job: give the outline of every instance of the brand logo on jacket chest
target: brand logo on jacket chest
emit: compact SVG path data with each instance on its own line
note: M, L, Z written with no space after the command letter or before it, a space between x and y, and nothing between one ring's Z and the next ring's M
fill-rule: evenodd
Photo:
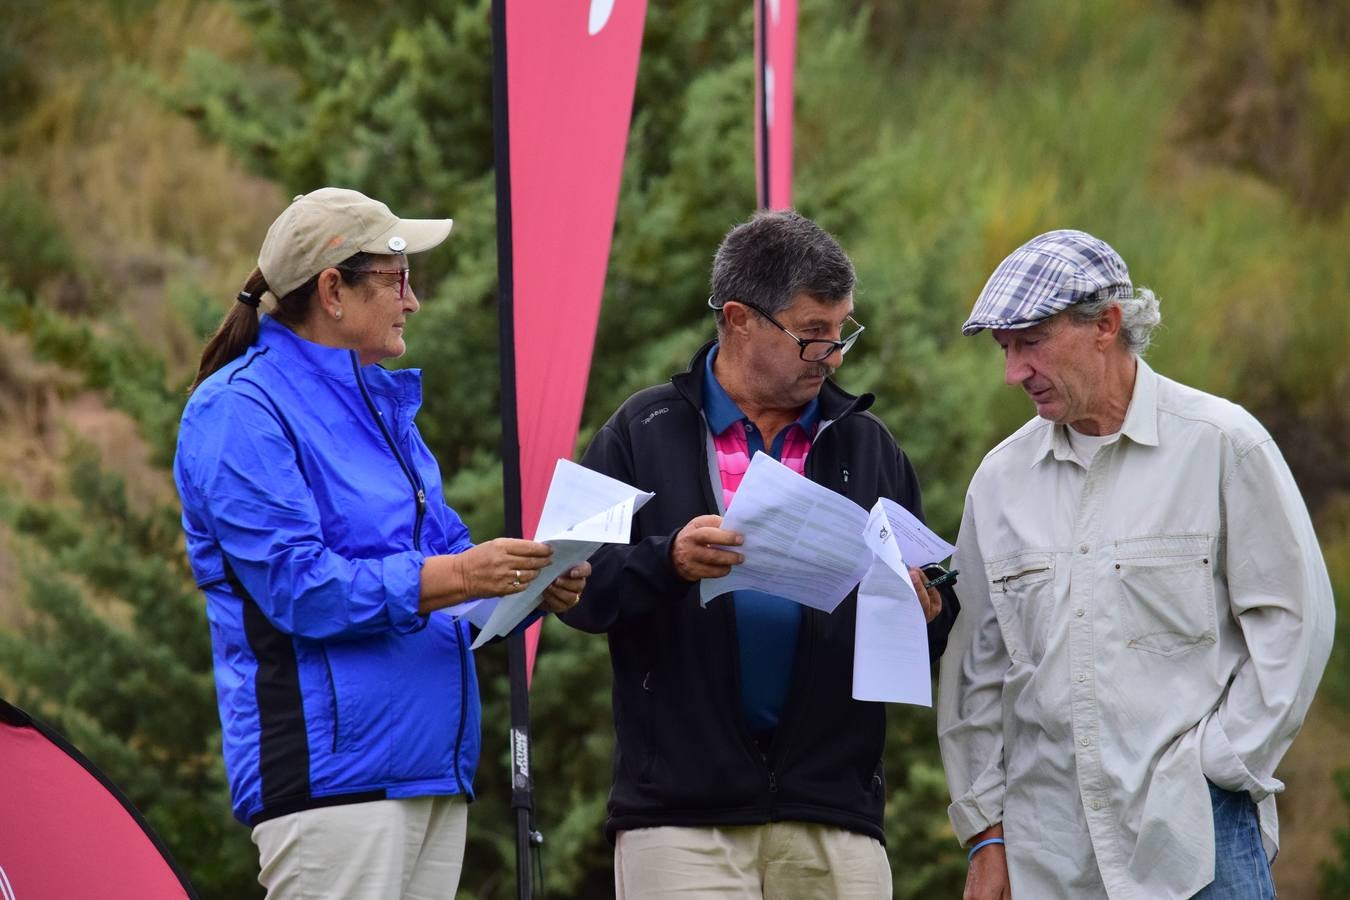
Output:
M658 416L669 412L669 407L662 407L651 412L641 420L641 424L645 425L650 424L651 421Z

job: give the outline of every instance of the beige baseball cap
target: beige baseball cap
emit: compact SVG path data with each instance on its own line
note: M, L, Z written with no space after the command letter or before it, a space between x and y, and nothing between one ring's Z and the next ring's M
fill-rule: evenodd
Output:
M318 273L360 252L379 254L412 254L433 248L446 239L452 228L452 219L400 219L384 204L351 189L325 187L297 197L270 226L259 254L258 265L273 295L278 298L285 296Z

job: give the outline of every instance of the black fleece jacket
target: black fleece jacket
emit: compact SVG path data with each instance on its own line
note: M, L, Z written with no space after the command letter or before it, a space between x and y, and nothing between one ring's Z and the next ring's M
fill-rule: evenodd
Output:
M580 604L561 618L574 628L608 635L613 671L613 706L617 741L606 834L612 842L617 831L652 826L724 826L785 820L824 823L883 840L885 706L851 699L856 590L831 614L804 607L789 695L771 746L762 754L751 735L741 707L735 606L724 597L700 608L698 586L677 576L669 556L674 537L691 518L719 511L710 477L707 426L701 413L704 361L711 343L697 353L688 372L631 396L593 438L582 464L656 495L635 517L631 545L606 545L591 559L593 571ZM806 476L870 508L880 496L887 496L923 518L919 484L910 463L880 420L866 411L874 397L853 397L827 381L820 395L823 424L806 460ZM953 592L943 589L944 610L929 626L930 655L939 658L959 608Z

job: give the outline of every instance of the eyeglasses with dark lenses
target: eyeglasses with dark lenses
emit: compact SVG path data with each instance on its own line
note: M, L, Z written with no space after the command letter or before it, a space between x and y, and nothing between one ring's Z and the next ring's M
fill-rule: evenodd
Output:
M853 330L838 340L820 339L806 339L800 338L777 321L773 316L756 306L740 301L726 301L740 303L758 314L798 343L799 349L799 356L803 361L814 362L823 361L837 351L842 355L846 354L865 330L865 326L861 325L851 315L845 317L845 323L851 324ZM708 301L709 307L715 310L721 310L725 304L717 304L711 296Z
M396 269L354 269L338 267L341 271L356 275L394 275L399 276L398 291L398 299L403 300L408 289L411 269L407 267Z

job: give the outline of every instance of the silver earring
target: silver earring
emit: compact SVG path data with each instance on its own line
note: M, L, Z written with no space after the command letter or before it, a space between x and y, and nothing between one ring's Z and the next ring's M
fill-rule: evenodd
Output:
M340 320L342 316L342 311L339 309L334 311L334 318Z

